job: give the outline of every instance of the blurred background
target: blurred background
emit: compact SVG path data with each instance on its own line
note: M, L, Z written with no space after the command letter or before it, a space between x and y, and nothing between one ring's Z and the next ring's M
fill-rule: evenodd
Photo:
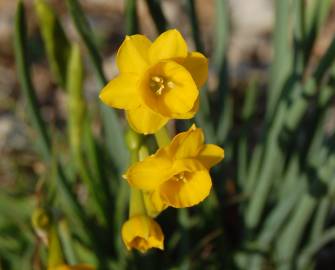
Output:
M207 89L209 96L210 113L205 120L214 122L216 131L225 118L220 118L224 105L214 101L224 89L228 89L232 104L226 114L232 114L229 127L224 126L221 135L213 136L202 124L203 120L197 119L199 126L204 128L209 142L221 144L228 149L225 164L214 172L216 200L214 204L209 203L201 208L191 209L188 214L177 214L172 210L158 220L167 234L166 252L143 256L136 253L116 264L118 256L115 247L104 246L103 257L110 259L101 269L197 269L250 269L248 263L255 259L252 254L263 254L263 259L254 264L253 269L298 269L297 263L290 262L284 267L278 265L271 252L276 250L274 240L263 250L257 248L258 236L267 217L279 202L278 198L270 199L257 226L249 232L245 227L245 218L249 202L239 179L240 162L238 157L240 134L247 132L248 144L244 156L248 164L255 158L254 153L257 145L263 145L264 129L272 123L273 115L268 114L268 93L273 79L270 75L276 48L276 19L280 14L280 1L262 0L245 1L241 0L222 1L206 0L189 1L172 0L152 1L136 0L137 21L135 25L138 32L147 35L152 41L163 28L176 28L183 34L191 50L201 50L209 59L210 65ZM0 0L0 222L0 269L43 269L43 251L30 223L30 217L40 198L44 183L53 177L50 172L50 165L42 159L33 142L38 138L30 123L25 99L22 94L16 68L13 42L14 38L14 19L17 6L17 1ZM31 77L36 93L41 114L48 127L57 152L63 152L65 163L72 161L67 155L67 144L63 142L68 120L67 93L61 89L50 70L36 12L33 1L23 1L26 12L29 58L32 62ZM93 32L96 46L101 55L103 72L108 80L117 74L115 63L115 53L130 28L127 15L127 6L133 1L119 0L80 0L80 4ZM53 0L48 2L57 15L68 39L79 44L85 71L83 89L88 108L92 116L92 130L95 137L101 137L99 130L102 124L97 115L99 86L87 48L73 21L66 1ZM327 5L322 25L317 30L310 49L301 49L308 52L308 59L303 66L304 81L318 64L329 47L335 34L335 1L326 1ZM282 29L281 35L288 36L287 54L297 55L295 29L295 1L305 6L300 9L307 12L304 18L318 6L317 1L284 0L288 3L287 14L287 29ZM335 243L332 239L320 252L312 252L310 262L299 264L300 269L335 269ZM309 229L319 211L315 210L305 224L293 254L300 254L309 240ZM333 139L335 113L333 98L327 106L327 117L321 129L324 135ZM252 109L251 120L245 131L244 117L239 113L244 108L246 91L256 89L258 96L250 100ZM85 208L89 191L78 179L70 183L79 201ZM160 29L147 2L159 3L165 19ZM98 260L92 254L92 246L84 245L81 249L79 257L94 263ZM330 227L334 220L332 199L326 210L327 214L322 228ZM288 172L294 154L284 157L282 175ZM171 130L183 128L184 123L177 123ZM106 228L104 237L114 238ZM73 232L75 240L81 243L80 236ZM196 27L193 20L192 8L196 13ZM169 216L176 219L176 224L170 224ZM122 116L118 114L121 124L125 126ZM289 151L289 143L281 151ZM302 174L297 173L294 178L299 180ZM302 131L303 136L308 133L307 129ZM302 166L299 170L305 172L306 168ZM120 181L115 177L108 181ZM304 155L300 148L298 155ZM298 203L291 207L292 212ZM221 73L222 64L225 72Z

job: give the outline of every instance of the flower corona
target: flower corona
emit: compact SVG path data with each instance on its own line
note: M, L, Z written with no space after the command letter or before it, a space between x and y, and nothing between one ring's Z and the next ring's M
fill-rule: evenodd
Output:
M139 250L140 252L144 252L151 248L157 248L163 250L164 235L158 223L151 218L147 216L143 215L137 215L132 217L122 225L122 238L128 250L135 249Z

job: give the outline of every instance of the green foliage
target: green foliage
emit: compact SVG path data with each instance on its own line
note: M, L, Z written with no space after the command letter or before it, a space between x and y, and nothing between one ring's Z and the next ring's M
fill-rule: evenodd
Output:
M225 161L213 170L214 192L201 206L177 212L170 208L158 218L167 234L164 252L150 252L146 255L126 252L120 237L121 226L127 215L129 191L121 176L131 159L125 143L130 135L125 136L124 122L117 113L97 100L99 111L96 115L87 104L83 91L85 72L82 59L85 55L77 44L68 39L53 8L43 0L36 0L37 17L50 68L58 85L66 91L68 106L67 133L60 129L57 134L44 119L38 105L38 98L31 77L31 67L27 33L27 20L23 3L19 0L15 20L15 51L17 71L29 121L36 135L34 143L48 171L36 188L39 192L38 199L30 194L9 194L0 190L0 269L28 269L46 264L45 250L35 235L36 229L28 224L35 205L49 210L57 222L64 257L70 263L86 262L96 265L98 269L264 269L312 269L316 262L315 256L321 248L335 238L334 228L327 228L335 193L334 130L326 132L325 123L331 119L330 111L334 97L335 55L335 35L320 59L312 59L312 50L330 11L331 0L324 1L280 0L275 1L275 24L273 36L273 58L266 84L266 99L261 91L261 78L253 76L242 91L242 107L229 83L229 68L227 57L229 38L229 7L227 1L216 0L216 18L215 37L210 68L218 80L217 88L210 92L207 85L201 92L200 111L195 120L198 126L204 129L208 143L221 144L225 149ZM67 0L67 7L75 27L86 50L97 79L98 88L102 88L108 81L103 71L101 57L91 28L78 0ZM190 0L185 2L196 50L204 51L195 2ZM147 0L146 3L158 33L170 28L159 0ZM139 33L136 0L126 0L125 14L127 34ZM59 132L69 150L63 153L56 148ZM77 190L78 182L88 190L88 198L84 201ZM93 132L93 120L101 123L101 131ZM259 107L263 107L264 115L256 116ZM261 129L261 135L255 136L256 128ZM151 137L135 139L146 140L150 144ZM191 123L184 121L185 127Z

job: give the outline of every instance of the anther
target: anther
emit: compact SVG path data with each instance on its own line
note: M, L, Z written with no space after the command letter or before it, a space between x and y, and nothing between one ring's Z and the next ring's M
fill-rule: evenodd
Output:
M180 173L176 175L175 176L175 177L177 181L181 181L185 183L187 179L186 178L183 172L181 173Z
M164 77L158 76L152 76L150 79L149 85L152 91L157 95L162 95L164 90L166 90L175 86L173 82L169 80L167 81Z

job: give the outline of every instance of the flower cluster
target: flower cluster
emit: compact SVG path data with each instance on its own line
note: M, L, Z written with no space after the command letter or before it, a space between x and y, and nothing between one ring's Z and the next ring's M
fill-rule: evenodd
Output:
M144 35L127 36L118 51L116 61L119 71L119 75L108 83L101 91L100 98L108 106L125 110L127 119L131 128L138 133L145 134L154 134L158 138L164 131L164 127L170 119L188 119L193 118L199 107L199 89L207 81L208 62L205 56L197 52L189 52L185 41L177 30L168 30L160 35L154 42L149 41ZM223 159L224 155L223 149L213 144L206 144L202 129L193 125L186 131L178 134L170 141L165 141L164 145L158 140L159 149L154 154L148 155L146 145L138 146L130 150L137 156L137 160L129 167L124 176L131 188L129 220L125 222L122 228L122 239L129 250L133 248L143 252L151 248L163 249L164 236L159 224L153 219L168 207L180 208L191 207L201 202L209 195L212 185L209 169Z

